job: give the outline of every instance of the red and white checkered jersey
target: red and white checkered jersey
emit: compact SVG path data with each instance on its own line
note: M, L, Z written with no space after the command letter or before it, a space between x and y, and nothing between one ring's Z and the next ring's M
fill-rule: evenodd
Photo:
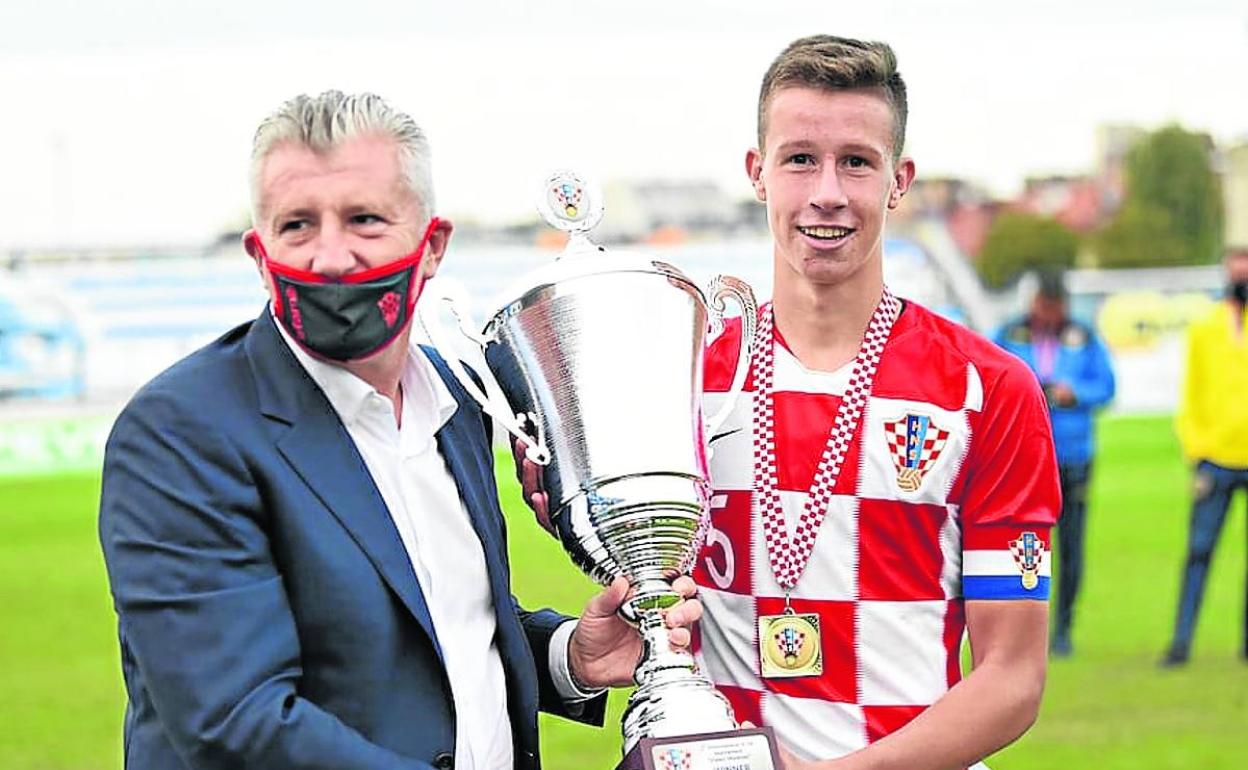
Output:
M1048 599L1050 531L1060 508L1060 492L1048 413L1036 379L1021 362L983 338L908 301L883 352L870 398L837 481L809 563L790 597L795 611L820 615L823 674L785 679L761 678L757 639L758 615L781 613L785 595L772 574L757 506L753 502L753 371L728 420L711 434L712 523L693 572L706 613L695 636L695 651L702 669L731 701L738 719L774 726L781 741L801 756L824 759L842 756L900 728L959 681L965 599ZM790 536L799 519L853 365L831 374L806 370L787 349L777 331L774 370L777 482ZM705 365L706 413L715 413L730 388L742 335L739 320L710 345Z

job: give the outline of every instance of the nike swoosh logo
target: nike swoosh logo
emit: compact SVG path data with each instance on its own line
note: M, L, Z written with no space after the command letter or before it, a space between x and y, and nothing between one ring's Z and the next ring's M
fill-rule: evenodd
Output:
M709 439L708 443L711 443L728 436L742 431L744 428L737 428L732 430L726 431L713 436Z

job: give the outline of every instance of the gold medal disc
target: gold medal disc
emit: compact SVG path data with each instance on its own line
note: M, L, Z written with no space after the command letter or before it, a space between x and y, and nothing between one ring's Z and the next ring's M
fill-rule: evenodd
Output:
M790 612L784 614L760 616L758 621L761 673L764 678L782 678L818 675L822 673L822 660L819 616L815 614L798 614Z

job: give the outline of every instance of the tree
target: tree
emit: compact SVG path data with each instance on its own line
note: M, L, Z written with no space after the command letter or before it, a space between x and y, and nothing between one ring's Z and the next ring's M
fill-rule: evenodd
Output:
M1073 266L1078 249L1078 237L1072 231L1053 219L1022 212L1003 212L993 223L987 235L976 265L981 277L987 285L993 288L1002 288L1028 270L1039 269L1066 269Z
M1136 201L1127 201L1115 217L1113 221L1095 236L1096 249L1101 267L1159 267L1186 263L1187 246L1176 231L1170 212L1163 208Z
M1101 266L1126 267L1212 263L1220 257L1224 211L1220 183L1211 166L1208 138L1175 125L1166 127L1144 137L1129 152L1126 161L1126 189L1123 205L1115 219L1097 236L1096 244Z

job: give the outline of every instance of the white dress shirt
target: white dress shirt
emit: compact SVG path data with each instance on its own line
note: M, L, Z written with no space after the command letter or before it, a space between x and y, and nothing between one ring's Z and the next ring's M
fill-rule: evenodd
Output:
M431 615L452 691L456 717L455 767L461 770L508 770L513 767L512 735L502 661L495 643L496 620L483 550L453 479L437 446L435 435L457 410L457 402L423 352L413 344L401 378L402 400L401 424L396 424L393 401L344 368L314 358L292 341L278 322L284 340L340 417L382 496L410 560ZM576 622L569 621L558 628L548 654L556 690L566 699L574 701L595 695L579 689L571 679L568 663L568 642ZM414 729L419 715L412 715Z

